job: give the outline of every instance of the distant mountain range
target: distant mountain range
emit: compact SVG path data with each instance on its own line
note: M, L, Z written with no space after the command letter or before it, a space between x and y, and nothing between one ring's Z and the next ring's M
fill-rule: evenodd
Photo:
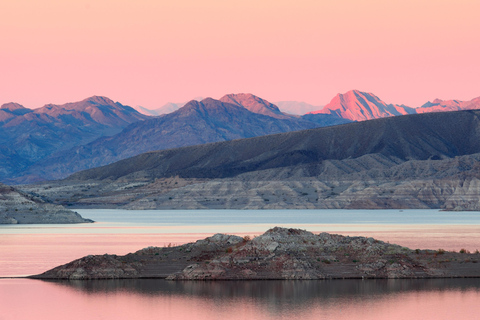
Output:
M304 102L294 101L279 101L277 102L273 102L273 106L274 105L284 113L295 115L303 115L309 112L317 110L321 107L315 106ZM135 107L136 110L141 113L150 116L157 116L174 112L175 111L184 106L188 102L184 102L178 103L169 102L158 108L154 109L150 109L140 106ZM205 98L199 97L192 99L199 101L203 100Z
M209 98L199 101L192 100L180 109L172 113L132 124L116 135L100 138L94 141L60 152L55 155L37 163L26 170L26 176L30 177L35 174L48 178L62 178L74 172L103 165L149 151L157 150L258 136L276 133L308 129L321 126L321 124L281 113L277 108L266 101L252 95L229 95L221 99L225 101L231 101L235 103L225 102Z
M269 105L274 106L275 112L279 112L288 114L302 116L316 114L328 114L336 117L354 121L362 121L386 117L429 112L443 112L465 110L472 110L480 108L480 96L469 101L449 100L444 100L436 99L432 102L428 102L417 108L413 108L408 106L395 104L388 104L372 93L363 92L358 90L352 90L345 93L336 95L328 104L323 107L314 106L305 102L291 101L280 101ZM140 112L149 115L156 116L170 113L177 110L187 103L168 103L158 109L151 110L140 107L135 108ZM219 99L224 102L235 103L228 96L247 96L250 94L229 94Z
M480 97L468 101L448 100L446 101L437 99L432 102L428 102L420 107L415 109L404 105L388 104L383 101L375 95L371 93L362 92L357 90L352 90L343 94L339 94L333 98L329 104L319 110L310 112L309 114L329 114L354 121L362 121L387 117L411 114L416 114L432 112L441 112L480 109Z
M106 98L95 96L78 102L61 105L47 105L41 108L32 110L15 103L4 104L0 109L0 181L7 183L27 183L49 179L59 179L77 171L107 164L145 152L236 139L343 124L358 121L409 114L480 108L480 97L469 101L447 101L435 100L415 109L402 105L387 104L373 94L353 90L343 94L338 94L325 108L300 116L282 112L278 106L251 94L228 94L218 100L209 98L199 101L192 100L175 111L156 117L150 117L140 113L132 108ZM177 108L180 104L172 104L170 110Z
M273 103L277 106L278 106L281 111L289 114L300 115L304 115L310 112L318 110L322 108L322 106L318 106L312 105L302 101L278 101Z
M4 104L0 108L0 180L5 181L17 176L35 163L51 156L57 152L90 142L100 137L118 133L129 124L149 118L127 106L114 102L107 98L94 96L79 102L60 105L47 105L41 108L32 110L15 103ZM35 180L35 172L31 178Z
M374 95L374 94L361 92L357 90L353 90L343 94L339 94L331 100L332 101L323 108L321 110L310 112L312 114L329 114L354 121L361 121L387 117L410 114L416 113L415 109L401 105L387 104Z
M270 135L246 139L205 144L187 147L146 153L102 167L79 172L71 176L70 180L106 179L115 180L126 176L147 178L151 180L168 177L216 179L237 176L245 173L284 168L295 171L302 167L304 176L318 176L324 173L323 163L328 160L337 160L358 159L367 155L378 155L386 163L393 165L415 160L439 160L480 153L480 111L465 111L461 112L435 113L416 115L405 117L393 117L329 127ZM366 162L359 170L364 170L370 166ZM374 168L378 163L372 163Z
M417 113L438 112L443 112L465 110L471 110L480 109L480 97L468 101L450 100L444 100L436 99L432 102L428 102L419 108L415 109Z
M303 115L313 111L319 110L322 107L309 104L305 102L297 101L279 101L272 103L279 108L282 112L293 115ZM175 111L184 106L188 102L184 102L178 103L169 102L156 109L150 109L140 106L134 107L137 111L145 115L152 116L157 116L170 113ZM192 100L202 101L204 98L199 97Z
M225 208L248 209L329 208L434 208L456 210L480 210L480 110L418 114L370 120L335 126L178 148L145 153L98 168L77 172L64 181L53 182L33 189L50 199L61 199L59 203L72 205L117 206L133 209L218 209Z
M171 113L177 110L182 107L190 101L186 101L186 102L177 103L169 102L156 109L150 109L140 106L135 107L135 111L136 110L141 113L150 116L158 116ZM195 97L193 100L201 101L205 98L199 97Z

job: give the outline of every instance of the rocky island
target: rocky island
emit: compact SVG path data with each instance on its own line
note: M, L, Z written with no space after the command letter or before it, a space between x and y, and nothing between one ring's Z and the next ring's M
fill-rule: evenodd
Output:
M89 223L94 221L82 218L77 212L66 209L62 206L46 202L40 198L20 191L13 187L5 185L0 183L0 224L31 224L35 223L39 224L62 223Z
M254 238L217 234L202 240L174 247L149 247L124 256L108 255L87 256L31 277L38 279L68 279L73 280L137 278L165 278L171 280L242 280L265 279L316 279L391 278L436 278L459 277L480 277L479 252L470 253L463 249L459 252L449 252L441 249L435 250L411 249L370 238L345 236L325 233L315 234L304 230L275 227Z

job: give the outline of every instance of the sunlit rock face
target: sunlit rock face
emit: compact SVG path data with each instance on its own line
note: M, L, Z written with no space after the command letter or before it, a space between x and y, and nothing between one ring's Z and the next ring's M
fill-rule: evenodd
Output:
M402 105L387 104L371 93L362 92L357 90L353 90L343 94L339 94L331 100L332 101L320 110L311 112L311 114L330 114L354 121L362 121L380 118L402 115L412 114L416 113L415 109Z
M465 110L473 110L480 109L480 97L478 97L468 101L452 100L446 100L436 99L432 102L428 102L416 109L415 109L417 113L439 112L443 112Z

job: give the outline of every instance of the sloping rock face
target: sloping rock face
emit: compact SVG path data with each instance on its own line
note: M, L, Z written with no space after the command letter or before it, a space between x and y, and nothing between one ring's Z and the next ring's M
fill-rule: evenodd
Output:
M480 277L480 254L458 253L441 250L414 250L365 237L349 237L324 233L316 234L303 230L276 227L251 240L247 237L242 238L223 234L218 234L206 239L176 247L150 247L125 256L106 255L102 256L88 256L32 277L43 279L102 279L125 278L166 278L170 280L239 280L262 279L335 279L358 278L418 278L453 277Z
M82 218L78 213L66 209L61 206L52 204L46 203L39 199L20 192L14 188L0 183L0 224L28 224L39 223L43 224L50 223L79 223L94 222L91 220Z
M436 268L429 268L409 257L410 250L397 245L392 245L369 238L357 237L347 237L323 233L316 235L307 231L295 229L273 228L262 235L226 254L212 260L191 265L179 273L171 275L167 279L184 280L231 279L312 279L347 278L359 278L363 277L386 278L425 277L443 274Z
M371 93L362 92L357 90L352 90L343 94L339 94L332 99L330 103L320 110L311 112L313 114L322 113L335 115L347 119L355 121L362 121L380 118L402 115L412 114L416 113L415 109L402 105L387 104Z
M90 255L50 270L42 274L33 276L33 278L44 279L62 279L79 280L133 278L165 278L174 273L180 272L191 264L200 261L207 261L225 252L230 247L239 244L245 240L240 237L231 235L219 234L213 236L177 247L148 247L133 253L124 256L110 255Z

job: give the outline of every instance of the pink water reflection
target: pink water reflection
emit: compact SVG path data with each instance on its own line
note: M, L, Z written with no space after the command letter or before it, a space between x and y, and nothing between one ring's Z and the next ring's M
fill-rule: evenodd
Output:
M38 274L59 265L90 254L114 254L123 255L150 246L157 246L178 245L211 236L216 230L212 232L206 232L208 228L200 229L201 232L194 233L192 228L186 228L184 233L176 233L169 229L154 230L150 227L123 227L119 229L107 229L112 233L107 233L104 229L96 233L88 228L80 228L74 233L61 233L62 229L57 230L53 233L40 233L36 231L32 233L27 229L14 233L0 234L0 277ZM329 232L352 236L366 236L412 248L458 250L464 248L471 251L480 250L480 226L460 226L436 225L432 226L418 225L411 226L405 225L347 225L322 225L296 226L316 233L321 232ZM232 234L256 236L267 230L270 226L237 228L237 232L225 231Z
M178 289L178 285L174 283L175 290L153 290L146 292L122 288L110 290L87 290L64 284L22 279L2 279L0 283L0 320L19 319L162 319L234 319L392 319L477 319L480 312L480 290L478 285L450 285L456 280L449 280L445 286L437 285L430 286L428 282L418 284L404 280L391 280L392 288L372 280L351 282L345 289L335 290L337 284L341 286L347 279L334 282L312 281L302 290L304 284L292 281L278 282L266 282L260 284L265 292L260 293L252 291L260 287L247 285L237 292L235 282L211 283L197 290L190 290L194 283ZM282 294L281 289L289 291ZM324 284L327 288L321 289Z

